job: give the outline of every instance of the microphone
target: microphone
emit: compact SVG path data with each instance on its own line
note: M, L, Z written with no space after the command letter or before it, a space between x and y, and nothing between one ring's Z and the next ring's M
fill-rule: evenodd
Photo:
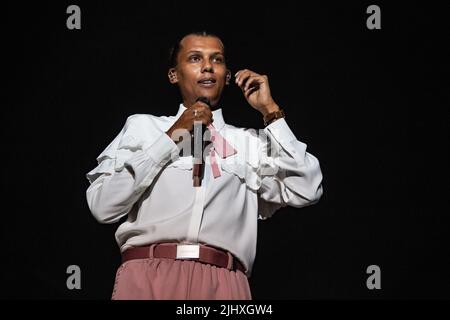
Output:
M194 128L192 138L193 148L192 146L193 163L194 161L193 168L193 183L194 187L200 186L204 175L204 171L203 154L206 146L206 142L203 138L205 131L206 133L207 128L205 124L195 123L194 121ZM202 96L197 98L196 102L200 101L208 105L209 108L211 108L210 101L207 97Z

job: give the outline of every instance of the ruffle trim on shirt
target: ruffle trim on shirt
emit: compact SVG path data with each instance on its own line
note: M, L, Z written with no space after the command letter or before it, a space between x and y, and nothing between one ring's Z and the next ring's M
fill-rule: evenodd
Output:
M249 189L257 192L261 186L262 178L269 172L266 168L267 164L271 161L270 158L265 157L263 152L265 148L256 133L240 128L232 130L226 132L226 140L237 150L236 154L219 161L222 169L227 172L235 175L245 182Z
M239 177L246 185L249 189L255 192L259 192L262 187L262 181L265 176L272 176L275 174L269 174L263 175L265 170L271 171L268 167L264 168L255 168L251 166L247 161L244 165L222 163L222 169L227 172L235 175ZM284 206L282 204L267 202L259 196L257 197L258 203L258 220L265 220L271 218L277 210Z
M260 161L256 162L251 162L245 159L221 159L221 168L228 173L233 174L237 176L246 183L249 188L254 191L258 191L260 188L262 183L262 179L267 176L274 176L278 171L277 169L278 167L275 159L268 157L261 156Z
M223 170L231 174L235 175L245 182L248 187L253 191L257 191L261 185L261 180L258 174L258 168L254 168L249 162L244 159L237 157L237 159L221 159L220 165Z
M112 174L123 170L125 162L131 158L137 152L141 152L150 146L160 135L168 124L167 118L159 118L149 115L136 114L129 117L121 131L97 158L98 166L85 175L91 183L104 173Z
M114 173L114 169L115 159L105 158L98 165L98 166L86 174L86 176L90 183L94 182L99 176L105 173L109 174L113 174Z
M283 176L283 172L279 172L281 166L276 155L279 153L276 145L272 146L276 149L271 150L270 155L267 149L270 147L263 136L258 136L253 132L246 132L245 139L241 138L244 136L241 131L236 137L241 137L229 142L238 149L238 153L226 159L220 159L220 165L223 170L240 178L246 185L249 189L259 193L264 190L263 179L267 177L273 177L278 180L277 175ZM285 205L281 204L268 202L258 196L258 219L265 220L273 216L274 213Z
M192 157L179 157L176 161L172 162L171 160L169 164L168 164L166 168L178 168L183 170L192 171L193 168Z

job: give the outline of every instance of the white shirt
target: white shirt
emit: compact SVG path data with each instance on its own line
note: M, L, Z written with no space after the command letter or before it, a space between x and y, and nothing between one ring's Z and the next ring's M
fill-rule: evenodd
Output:
M236 149L237 153L224 159L216 155L221 173L220 177L214 178L209 165L205 165L205 175L202 183L204 189L203 214L198 232L198 242L225 249L241 260L250 276L256 253L257 225L258 218L265 219L273 215L276 210L287 205L299 208L317 202L322 194L322 176L318 160L306 151L306 145L297 140L284 119L278 119L261 131L262 135L256 134L255 130L235 127L224 122L221 108L213 111L213 124L217 131ZM98 166L86 175L91 184L87 190L87 201L92 214L100 223L113 223L128 214L127 219L116 230L116 240L122 252L131 247L157 242L183 242L187 240L188 229L192 222L196 191L192 182L192 155L181 156L176 143L165 133L186 109L181 103L176 116L160 117L144 114L137 114L129 117L120 133L97 158Z

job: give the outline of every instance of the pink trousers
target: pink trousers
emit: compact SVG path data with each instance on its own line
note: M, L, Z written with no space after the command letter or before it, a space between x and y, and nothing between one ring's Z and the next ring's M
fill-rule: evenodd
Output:
M126 261L118 268L112 296L112 300L232 300L251 300L251 294L248 280L245 274L240 271L234 271L190 260L179 260L151 257L146 259L137 259Z

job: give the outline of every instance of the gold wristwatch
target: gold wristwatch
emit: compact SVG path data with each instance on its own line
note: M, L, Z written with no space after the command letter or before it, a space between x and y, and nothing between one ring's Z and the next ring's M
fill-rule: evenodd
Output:
M280 118L284 118L285 117L285 113L283 109L280 109L280 110L273 112L269 113L265 116L264 117L264 126L266 126L273 122L274 121Z

